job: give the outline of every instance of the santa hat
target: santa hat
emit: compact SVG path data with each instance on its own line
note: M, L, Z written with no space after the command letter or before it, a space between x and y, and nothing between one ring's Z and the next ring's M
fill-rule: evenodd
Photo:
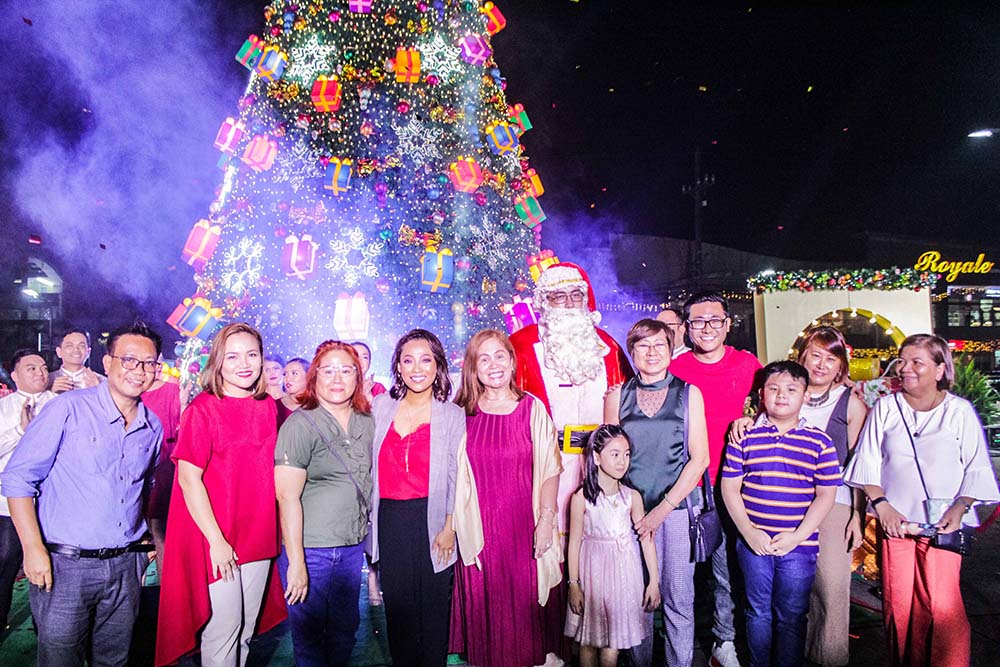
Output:
M588 310L592 312L596 310L596 301L589 277L583 269L574 263L564 262L549 266L541 273L535 290L537 303L543 297L544 293L554 290L574 286L586 288Z

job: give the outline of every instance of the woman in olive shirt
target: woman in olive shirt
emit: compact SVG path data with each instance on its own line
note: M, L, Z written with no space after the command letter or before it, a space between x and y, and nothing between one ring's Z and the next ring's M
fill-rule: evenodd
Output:
M320 345L309 368L301 407L289 416L279 431L275 455L275 481L284 545L277 561L288 606L296 666L348 665L359 621L358 599L371 495L371 456L374 426L363 390L363 376L358 355L349 344L329 340Z

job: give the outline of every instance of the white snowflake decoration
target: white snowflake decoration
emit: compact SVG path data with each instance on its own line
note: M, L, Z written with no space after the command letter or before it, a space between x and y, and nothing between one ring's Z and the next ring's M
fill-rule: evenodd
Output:
M495 271L505 250L506 234L500 226L490 221L485 215L481 224L470 226L471 237L470 250L472 254L482 259L491 271Z
M291 48L289 54L289 65L283 77L308 84L312 83L318 75L332 72L334 68L333 61L338 50L336 46L320 43L318 37L313 36L310 40L303 45Z
M224 254L224 267L221 277L221 284L233 294L238 295L255 285L261 278L263 267L262 259L264 247L261 242L244 236L236 245L230 247Z
M312 148L303 141L298 141L288 150L279 150L276 160L276 168L272 170L274 183L288 182L295 193L303 187L305 179L321 177L324 173L320 160L322 153Z
M435 32L433 38L418 44L417 48L420 52L423 69L436 74L445 81L464 71L464 63L460 59L460 48L446 42L444 38L440 32Z
M349 230L345 238L332 240L329 244L331 256L325 267L335 274L340 274L344 287L351 288L356 287L363 278L375 278L379 276L378 267L374 260L382 253L385 245L381 242L375 241L367 243L361 228L357 226Z
M398 139L397 150L400 156L409 158L418 167L434 159L440 159L442 155L438 148L437 143L444 129L424 123L412 115L405 125L392 124Z

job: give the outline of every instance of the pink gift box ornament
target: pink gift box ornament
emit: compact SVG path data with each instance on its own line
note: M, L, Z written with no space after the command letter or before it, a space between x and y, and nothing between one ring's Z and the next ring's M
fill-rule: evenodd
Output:
M481 35L468 34L458 40L458 44L461 58L467 63L475 65L483 65L492 56L492 52L485 37Z
M484 182L484 176L481 168L473 158L460 156L457 160L449 165L449 171L448 176L456 190L467 193L472 193Z
M235 154L236 150L236 146L243 136L245 129L245 123L241 120L236 120L231 117L227 117L221 125L214 142L214 147L225 153L231 154Z
M205 219L200 219L193 227L183 247L182 254L184 261L194 268L197 273L201 273L204 269L207 262L213 254L219 242L221 234L221 226L210 222Z
M314 242L311 235L307 233L299 237L293 234L286 237L282 257L282 267L285 275L304 280L315 272L318 243Z
M272 139L264 135L256 135L247 146L241 159L245 163L257 172L269 170L273 165L277 151L277 143Z

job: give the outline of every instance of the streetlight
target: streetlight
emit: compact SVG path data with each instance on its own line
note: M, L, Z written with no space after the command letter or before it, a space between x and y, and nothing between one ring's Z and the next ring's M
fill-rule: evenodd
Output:
M993 137L995 132L1000 132L997 128L985 128L987 129L982 129L971 132L967 135L970 138L988 138Z

